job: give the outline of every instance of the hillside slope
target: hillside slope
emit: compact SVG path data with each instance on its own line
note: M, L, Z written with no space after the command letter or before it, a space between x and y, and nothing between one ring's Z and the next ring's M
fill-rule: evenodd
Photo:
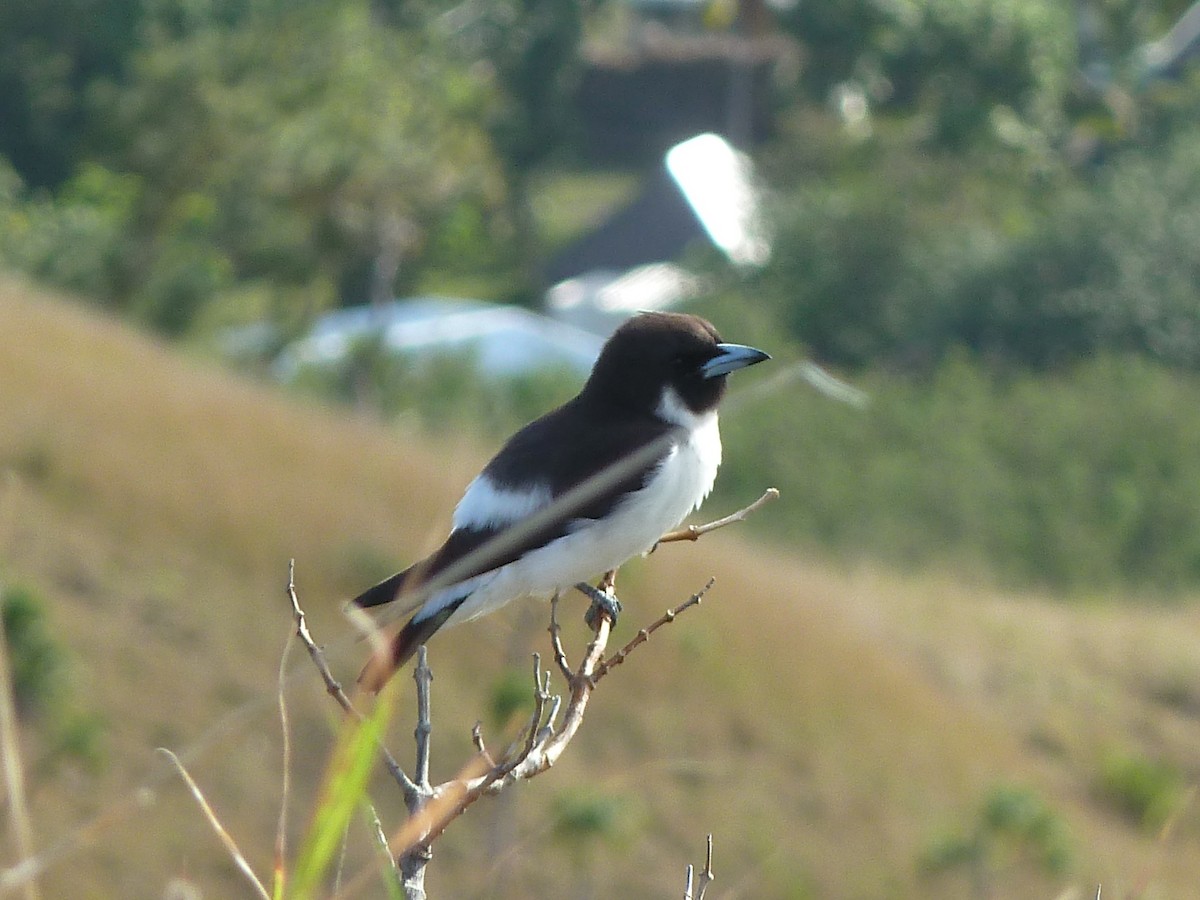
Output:
M847 572L751 546L729 531L692 545L667 547L623 573L620 641L715 574L717 585L703 606L660 633L601 687L578 738L556 770L464 816L441 842L430 876L431 896L673 896L710 830L715 835L719 897L802 897L1057 896L1070 887L1087 896L1189 896L1200 881L1200 819L1184 793L1165 837L1135 821L1102 791L1104 764L1114 753L1168 764L1185 787L1200 773L1200 616L1191 608L1128 611L1113 603L1068 607L1032 597L1005 597L975 586L868 571ZM282 590L288 558L295 557L300 594L340 676L351 678L363 654L337 612L340 601L388 565L410 559L440 537L454 500L487 451L466 441L452 447L302 404L187 358L91 311L12 282L0 282L0 469L12 473L0 500L0 576L33 585L49 602L56 633L69 649L80 703L104 716L107 763L98 775L67 769L37 776L31 792L38 847L73 840L42 882L46 896L155 897L173 877L193 882L209 897L244 895L244 887L189 798L165 772L156 746L187 753L193 772L258 871L268 873L280 800L281 753L274 684L290 622ZM469 754L471 726L482 717L489 735L503 732L489 717L497 684L544 644L543 611L530 604L440 636L433 644L436 776L446 778ZM919 863L951 835L973 835L998 784L1039 800L1067 837L1069 863L1055 872L1039 861L1041 837L996 836L985 860L931 875ZM297 652L288 689L293 729L292 833L299 834L328 746L333 709ZM399 822L399 800L382 780L374 791L388 825ZM402 760L410 756L411 711L404 709L391 743ZM351 852L369 856L365 833Z

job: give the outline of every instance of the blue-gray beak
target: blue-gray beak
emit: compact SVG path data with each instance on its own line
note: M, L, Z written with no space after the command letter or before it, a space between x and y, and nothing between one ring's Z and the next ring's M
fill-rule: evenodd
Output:
M701 373L704 378L711 378L727 374L742 368L753 365L771 358L768 354L758 349L738 344L720 343L717 347L718 353L701 366Z

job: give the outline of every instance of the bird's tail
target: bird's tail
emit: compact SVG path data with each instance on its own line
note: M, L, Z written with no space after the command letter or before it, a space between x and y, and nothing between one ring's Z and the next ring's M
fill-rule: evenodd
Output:
M389 603L397 599L403 588L411 587L410 582L416 584L418 567L414 566L395 574L373 586L356 597L350 602L355 606L365 609Z
M398 633L377 643L376 648L357 678L360 688L377 694L386 683L449 618L462 603L460 599L442 607L423 619L420 613L404 625Z

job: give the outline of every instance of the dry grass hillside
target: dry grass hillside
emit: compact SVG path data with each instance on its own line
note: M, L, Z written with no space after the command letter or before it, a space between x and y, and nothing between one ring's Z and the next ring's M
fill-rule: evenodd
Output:
M1194 604L1155 608L1004 595L979 585L870 570L843 571L781 548L763 549L731 530L663 550L623 572L620 641L715 574L710 600L657 635L601 686L577 739L555 770L467 813L440 844L428 879L432 897L667 897L680 895L685 863L699 861L706 832L714 832L717 878L709 897L1094 897L1193 897L1200 882L1200 813L1189 792L1200 773L1200 614ZM105 761L97 773L66 766L29 776L35 843L53 854L41 891L47 897L160 897L175 878L214 898L248 895L232 864L154 748L180 752L254 867L268 875L280 801L281 743L274 688L290 622L282 591L288 557L296 557L299 592L339 674L350 678L362 656L337 612L340 601L390 564L410 559L438 538L458 493L487 451L473 442L440 443L297 402L182 355L95 313L14 282L0 282L0 469L10 473L0 498L0 577L30 585L47 600L56 635L69 651L77 703L103 716ZM476 719L499 741L493 696L532 646L545 651L541 609L529 606L454 630L433 642L435 776L448 777L467 756ZM300 834L337 717L301 653L293 653L287 695L293 717L291 835ZM409 690L390 743L402 760L411 758ZM372 790L387 824L399 823L400 798L380 779ZM1138 798L1149 790L1167 814L1143 821ZM351 832L351 860L369 858L366 831ZM35 758L40 738L31 726L24 745ZM946 866L937 872L922 863L940 852ZM581 628L573 611L568 624L577 646Z

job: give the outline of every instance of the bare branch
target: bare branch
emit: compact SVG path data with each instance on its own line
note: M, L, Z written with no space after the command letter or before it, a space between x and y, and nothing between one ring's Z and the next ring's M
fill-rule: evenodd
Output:
M482 736L482 725L477 722L471 732L476 754L453 779L434 786L430 783L430 683L432 679L425 646L420 646L413 676L417 685L418 722L414 732L417 748L415 777L409 780L381 746L388 768L396 767L410 816L387 844L401 874L403 891L410 900L421 900L425 897L423 877L435 841L456 818L483 796L498 794L508 786L533 777L552 767L579 730L590 698L599 680L653 633L687 609L697 605L713 584L712 579L699 591L642 630L607 662L604 657L614 621L601 607L589 623L594 633L577 668L572 668L563 645L558 614L559 594L551 599L548 631L556 666L568 683L566 697L550 694L550 672L542 669L540 654L533 654L533 709L525 727L509 749L497 762L488 752ZM349 715L361 718L328 669L324 656L309 633L289 569L288 592L296 622L296 632L320 671L328 692ZM340 898L355 895L365 883L365 871L338 894ZM607 573L601 584L611 593L615 573ZM726 519L736 521L745 511ZM705 530L721 526L715 522Z
M542 671L540 657L534 654L534 710L516 748L495 764L483 749L478 726L472 731L478 754L473 763L488 766L473 777L460 776L433 789L434 799L422 812L422 822L415 829L411 820L403 830L405 840L398 853L419 842L428 847L449 824L482 796L497 794L516 782L529 779L551 768L568 746L581 725L590 697L600 679L654 632L684 611L698 604L714 582L710 580L702 589L646 628L608 662L603 659L613 623L606 614L595 617L595 631L577 669L571 669L561 642L561 627L557 620L557 597L551 601L551 622L549 630L558 668L566 674L569 690L564 710L562 697L549 695L549 674ZM561 725L556 725L560 709L562 713Z
M624 662L625 658L639 645L646 642L653 633L665 625L673 622L677 616L691 607L699 605L703 597L712 587L715 583L715 578L710 578L702 589L677 606L668 610L657 620L641 630L622 648L612 656L602 662L597 669L593 680L597 682L607 674L611 669Z
M548 673L542 673L539 660L535 660L535 708L516 751L508 755L497 764L486 768L483 754L476 756L457 777L434 788L433 798L421 811L420 815L411 817L392 842L393 851L402 855L418 844L427 847L441 835L449 825L482 796L499 793L506 786L532 777L552 767L578 730L594 685L593 675L606 647L612 623L606 615L597 616L596 631L580 665L570 676L571 691L560 729L554 728L562 699L548 695ZM544 715L547 702L551 704L550 715Z
M307 624L306 616L300 605L295 589L294 574L295 562L293 558L289 561L287 593L291 603L296 627L296 632L321 676L328 692L346 713L361 721L363 717L353 705L330 670L323 651L313 638ZM406 803L410 805L416 802L419 792L417 785L410 779L387 749L380 744L379 748L386 769L400 787Z
M481 757L485 760L490 767L494 767L496 764L487 749L482 736L482 722L478 720L472 730L472 741Z
M533 656L534 709L525 733L526 739L522 756L527 756L533 751L539 736L546 703L549 698L549 672L545 673L544 681L542 674L539 654L535 652Z
M234 841L222 825L201 791L180 760L173 752L166 748L159 748L159 752L163 753L172 763L188 787L215 832L237 867L251 884L261 900L270 900L270 895L254 873Z
M410 823L428 818L427 805L434 794L429 781L430 763L430 740L432 731L430 687L433 677L428 661L427 648L422 644L418 649L413 675L416 686L417 708L417 724L414 730L416 749L415 776L416 794L406 799ZM394 854L401 876L403 890L408 900L425 900L424 878L425 869L432 856L431 841L419 838L406 846L402 852Z
M561 594L552 597L548 630L555 663L570 688L564 711L562 697L550 695L550 673L542 673L540 656L534 654L534 710L520 740L497 763L486 750L479 722L471 732L477 755L456 778L432 788L429 778L429 684L432 678L424 646L420 646L414 676L417 683L418 722L415 733L417 748L415 780L408 778L382 746L386 764L401 787L411 816L390 844L404 877L404 889L409 897L424 897L423 872L433 843L446 827L484 794L497 794L509 785L531 778L552 767L579 729L585 710L598 681L656 631L687 609L698 604L713 583L712 579L698 592L642 630L610 659L603 659L614 621L601 609L588 623L595 633L578 668L572 669L563 644L557 612ZM329 669L321 650L312 639L294 590L293 569L290 565L288 589L299 635L323 678L327 690L348 714L360 717ZM772 487L752 504L730 515L706 524L665 534L658 543L698 540L702 535L742 520L780 494ZM611 595L615 578L615 571L605 573L600 588Z
M691 525L663 535L658 541L656 546L666 543L685 541L693 542L698 540L701 536L731 524L743 521L767 503L779 497L779 491L773 487L767 489L757 500L740 510L729 515L703 525Z
M551 733L548 740L541 744L505 774L500 786L492 785L491 792L496 794L504 785L533 776L551 767L569 743L581 724L585 710L595 685L594 675L602 657L610 635L612 624L608 616L602 615L597 618L595 634L587 649L578 669L572 674L569 684L570 696L563 718L561 730Z
M433 677L427 661L427 648L422 644L417 651L417 663L413 672L413 678L417 687L417 724L414 731L416 746L415 781L419 789L425 794L430 790L429 773L429 765L430 755L429 751L432 728L430 710L430 686Z
M387 843L391 858L400 872L402 889L408 900L425 900L424 873L432 854L432 845L453 822L484 795L495 795L519 781L530 779L554 766L579 729L590 698L599 680L658 629L687 609L697 605L714 583L712 579L699 591L642 630L610 660L603 659L614 622L602 608L589 621L594 633L577 668L571 669L561 638L561 627L557 619L558 595L551 600L549 634L557 668L565 675L569 689L566 699L550 693L550 672L543 670L539 653L533 655L533 712L515 741L497 763L488 752L482 736L482 725L477 722L471 732L476 752L455 777L434 787L429 782L430 684L432 677L424 645L420 649L414 675L417 685L418 723L414 734L417 744L416 778L411 796L405 794L410 816ZM364 889L372 869L365 869L335 896L350 899ZM711 876L711 844L709 859L699 881L699 900ZM298 613L298 632L309 648L315 647ZM601 584L611 592L614 573L607 573ZM300 609L289 582L294 609ZM314 655L320 669L324 657Z
M715 878L712 868L713 846L713 837L710 832L707 837L707 845L705 867L701 872L697 884L696 900L703 900L706 891L709 885Z
M288 581L286 590L292 605L294 619L296 624L296 633L303 643L324 681L327 691L344 710L357 718L362 717L354 708L339 682L334 678L325 658L324 652L312 637L307 624L306 616L299 603L295 588L294 573L296 560L290 559L288 570Z
M573 674L568 661L561 639L561 627L557 615L558 607L561 597L561 593L555 592L550 601L550 616L548 629L555 661L564 679L569 681Z
M685 873L685 885L684 900L703 900L706 890L715 877L712 871L713 840L711 832L707 838L707 848L705 865L697 878L693 864L688 864Z

